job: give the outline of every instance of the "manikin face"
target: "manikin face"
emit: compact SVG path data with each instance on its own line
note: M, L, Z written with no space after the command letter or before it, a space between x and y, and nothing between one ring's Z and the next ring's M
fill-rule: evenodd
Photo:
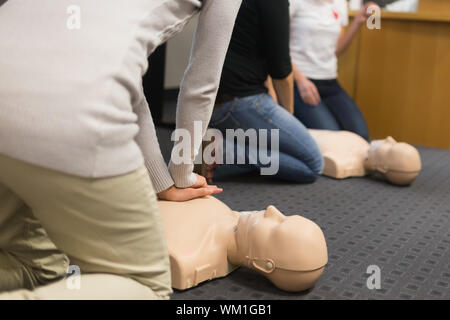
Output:
M258 270L265 273L270 273L278 269L293 271L308 271L317 269L323 267L327 261L327 252L326 243L322 231L314 222L297 215L287 217L280 212L273 206L269 206L265 211L246 212L242 213L237 226L236 233L237 246L239 254L243 256L247 267Z
M367 161L371 169L384 174L390 172L398 172L411 173L420 171L421 165L420 156L416 148L406 143L399 143L391 137L387 137L386 139L380 140L375 140L371 142Z
M391 137L387 137L386 139L378 140L373 140L370 145L368 153L368 161L372 169L383 173L387 172L388 168L388 162L389 152L393 146L394 146L398 143Z

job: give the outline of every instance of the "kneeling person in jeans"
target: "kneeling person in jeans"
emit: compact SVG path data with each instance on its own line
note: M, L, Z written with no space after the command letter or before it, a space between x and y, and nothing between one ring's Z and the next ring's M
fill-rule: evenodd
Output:
M279 150L269 150L271 157L279 157L279 169L275 176L280 178L296 182L313 182L322 169L322 159L319 149L303 124L293 116L293 81L291 61L289 51L289 0L244 0L240 9L233 32L223 69L216 106L211 119L210 126L218 129L225 135L227 129L268 129L279 129ZM245 170L254 170L265 166L260 160L254 164L249 164L249 160L246 165L225 165L218 168L214 173L216 177L220 175L241 172ZM278 99L277 104L268 93L265 82L269 75L273 79L273 83ZM247 156L252 153L251 146L244 146L236 145L236 149L245 152Z

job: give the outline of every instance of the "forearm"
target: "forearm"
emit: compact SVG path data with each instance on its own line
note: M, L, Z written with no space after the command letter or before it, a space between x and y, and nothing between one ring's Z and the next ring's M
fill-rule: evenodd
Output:
M345 31L341 31L343 32L341 36L339 37L336 49L336 56L338 56L342 54L350 45L355 36L359 30L362 24L356 18Z
M306 78L296 66L292 61L292 66L294 81L299 82L305 79L307 79Z
M190 141L179 140L175 142L174 150L182 150L189 153L181 162L177 158L173 152L169 168L176 186L183 188L191 186L196 182L196 178L192 171L196 154L200 147L203 136L206 131L212 112L219 84L222 68L241 0L204 0L202 10L200 14L198 26L195 36L189 64L187 68L181 85L178 101L176 121L176 129L186 129L190 134ZM194 135L196 121L199 129Z
M166 163L161 153L150 111L142 89L138 92L132 92L132 94L139 98L138 102L134 104L133 109L137 116L137 123L139 127L139 131L135 139L140 148L144 158L145 165L149 173L154 188L157 193L167 189L175 183L170 174ZM199 11L202 3L198 0L184 0L182 1L166 1L154 9L153 14L150 20L155 26L155 30L161 30L153 35L159 37L154 41L164 42L182 30L184 25Z
M273 85L279 104L292 114L294 108L293 85L293 72L291 72L286 78L282 79L272 79Z
M267 89L268 89L268 93L272 98L275 102L278 102L278 99L274 88L273 85L271 77L269 76L265 82L266 83L264 83Z

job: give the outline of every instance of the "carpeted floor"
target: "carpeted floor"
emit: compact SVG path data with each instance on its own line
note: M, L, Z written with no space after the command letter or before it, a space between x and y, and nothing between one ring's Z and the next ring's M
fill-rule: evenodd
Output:
M450 151L419 147L423 163L422 173L411 187L396 187L382 181L369 178L357 178L338 180L321 177L314 183L305 185L293 184L258 176L247 176L215 182L225 189L218 197L234 210L252 210L263 209L272 203L285 214L298 214L313 220L323 229L328 245L329 261L324 273L314 288L305 293L289 294L276 289L268 280L254 272L240 268L227 277L207 282L187 291L175 291L172 299L450 299ZM366 285L368 265L378 265L381 270L381 290L369 290ZM170 151L169 130L159 128L158 133L164 156L168 157Z

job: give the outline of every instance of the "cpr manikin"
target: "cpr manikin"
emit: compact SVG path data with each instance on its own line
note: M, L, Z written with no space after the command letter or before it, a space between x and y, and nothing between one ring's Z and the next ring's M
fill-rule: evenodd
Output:
M380 174L393 184L400 185L407 185L413 182L418 175L421 169L421 161L419 153L416 148L406 143L397 142L391 137L381 140L373 140L370 144L360 136L351 132L343 131L315 130L311 129L309 131L321 151L324 161L324 166L323 175L340 179L350 177L359 177L374 173Z
M158 205L164 226L171 264L172 286L181 290L193 287L204 281L225 276L240 266L254 270L265 276L278 288L288 291L302 291L312 287L321 275L327 262L327 248L324 236L320 228L312 221L297 215L285 216L271 205L264 211L239 212L233 211L222 202L213 197L207 197L184 202L159 201ZM0 299L118 299L156 299L155 295L145 287L131 279L110 274L86 274L75 280L65 279L33 290L19 290L0 294ZM78 280L80 287L73 288Z
M164 201L158 201L159 208L165 229L170 258L173 287L181 290L193 287L204 281L225 276L240 266L249 268L262 274L280 289L288 291L303 291L313 286L322 273L327 261L327 249L325 239L321 229L313 222L298 215L285 216L271 205L264 211L236 212L214 197L208 197L181 203Z

